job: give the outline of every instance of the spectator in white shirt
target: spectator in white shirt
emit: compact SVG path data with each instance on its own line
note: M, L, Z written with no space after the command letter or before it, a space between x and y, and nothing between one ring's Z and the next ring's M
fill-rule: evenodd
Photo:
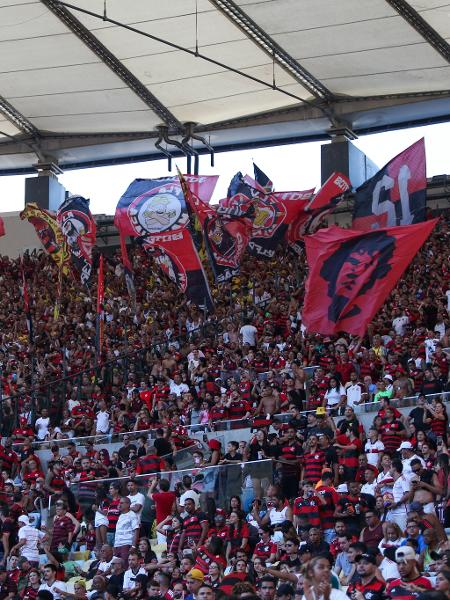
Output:
M43 572L43 582L39 588L39 592L45 590L51 592L54 600L62 600L63 596L62 597L61 592L66 592L67 590L66 583L62 581L56 579L56 575L57 569L55 565L49 563L44 567Z
M50 423L50 419L48 416L48 409L42 409L40 417L36 420L35 425L35 429L37 433L37 438L44 441L49 434L48 428Z
M405 333L406 327L409 323L409 318L405 315L404 310L397 309L395 317L392 322L392 327L394 328L396 335L404 335Z
M112 561L114 557L113 554L113 549L108 544L104 544L100 550L100 561L97 567L97 571L101 572L101 574L107 577L111 574L112 566Z
M356 373L352 372L350 375L350 380L345 385L345 393L347 397L347 401L346 406L353 407L362 402L367 401L368 395L364 392L364 388L362 384L358 382Z
M390 505L386 520L396 522L402 531L406 530L407 514L407 502L409 498L411 490L410 482L402 475L403 466L400 460L394 459L392 462L391 474L394 480L394 483L392 491L393 496L393 500Z
M419 460L424 468L425 466L425 462L422 458L415 454L411 442L407 441L403 441L400 445L399 450L402 458L403 472L403 476L409 480L413 477L413 472L411 466L411 462L415 459Z
M145 497L142 493L138 491L138 487L135 481L129 481L127 484L127 489L129 493L128 497L130 501L130 510L135 513L138 518L139 522L140 522L141 515L145 501Z
M106 404L103 399L99 401L99 411L96 415L96 434L108 434L110 427L110 414L107 410Z
M20 515L17 520L19 528L18 535L18 542L11 550L11 554L15 553L18 549L20 552L20 556L24 557L29 561L32 566L38 566L39 562L39 551L38 544L43 541L46 537L45 533L30 525L29 517L26 515Z
M127 497L122 497L119 505L121 513L117 522L114 543L114 554L122 559L123 563L127 565L128 556L129 552L132 547L137 547L140 525L139 520L135 512L130 510L131 500Z
M377 468L379 467L380 459L384 450L384 445L378 438L378 433L377 429L370 428L368 432L368 439L365 445L364 449L367 456L368 463L373 466Z
M144 568L140 566L140 560L139 553L133 550L129 552L128 561L128 569L124 572L123 591L126 593L135 588L135 580L138 575L148 575Z
M171 394L175 394L178 398L179 397L184 393L189 392L189 388L187 384L183 383L179 374L175 374L173 380L170 380L170 388L169 390Z
M376 488L377 484L376 480L376 476L378 473L377 468L371 465L367 465L365 472L365 478L366 482L361 488L361 494L367 494L375 498L376 494Z
M257 337L257 330L255 326L251 324L251 322L248 318L240 329L239 333L240 333L242 345L248 344L251 347L256 347Z

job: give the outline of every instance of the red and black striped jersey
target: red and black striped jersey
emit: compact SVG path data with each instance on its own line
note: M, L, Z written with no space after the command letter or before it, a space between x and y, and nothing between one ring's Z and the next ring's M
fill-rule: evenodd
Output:
M380 581L375 577L374 577L369 583L363 584L361 580L351 583L348 588L346 592L350 599L352 597L352 593L356 591L361 592L365 599L366 600L385 600L384 590L385 592L385 584Z
M400 578L394 580L388 583L386 590L386 596L394 600L415 600L420 592L413 592L408 586L412 584L426 590L431 590L432 586L429 580L426 577L420 576L413 580L404 581Z
M321 502L317 496L312 496L308 498L302 497L296 498L294 502L293 512L296 516L307 518L308 524L312 527L321 527L320 510Z
M200 539L202 531L201 525L208 522L208 519L205 513L199 511L187 516L183 521L183 528L185 532L184 544L189 549L188 540L190 539L197 545Z
M303 479L309 482L313 483L317 483L321 479L321 475L324 464L326 459L325 454L323 450L316 450L318 451L310 452L304 454L302 462L304 471L303 472Z

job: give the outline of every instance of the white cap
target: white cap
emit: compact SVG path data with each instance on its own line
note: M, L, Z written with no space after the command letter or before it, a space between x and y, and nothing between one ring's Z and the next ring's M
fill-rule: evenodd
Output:
M336 490L339 493L348 493L348 487L346 483L339 485Z
M18 518L18 522L23 524L28 525L30 524L29 517L26 515L20 515Z
M393 377L389 374L386 374L384 377L384 379L387 379L391 381L391 382L393 381Z
M397 563L403 563L409 560L416 560L416 554L413 548L409 546L402 546L398 548L397 547L395 554L395 558Z
M408 450L412 450L413 448L412 444L408 441L404 441L400 444L399 449L399 450L408 449Z

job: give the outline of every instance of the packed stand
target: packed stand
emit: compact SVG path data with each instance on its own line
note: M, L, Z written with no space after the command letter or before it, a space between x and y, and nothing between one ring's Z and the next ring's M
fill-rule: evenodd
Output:
M68 279L64 284L59 318L55 321L53 309L58 289L57 273L44 254L25 256L25 270L33 300L34 347L30 349L19 289L21 278L18 262L2 257L1 304L2 367L0 519L1 527L0 600L19 597L34 600L144 598L212 600L231 595L263 600L303 598L307 600L379 600L386 598L437 600L450 597L450 553L444 527L450 527L449 495L448 420L445 401L449 378L449 348L450 269L447 224L439 224L362 339L344 335L338 339L306 334L301 319L305 264L287 254L262 265L247 257L239 278L214 289L216 312L210 316L187 304L170 282L157 277L151 260L137 248L133 254L137 296L136 309L130 308L119 261L114 256L107 260L104 346L101 357L95 354L95 288L90 296ZM176 471L177 457L188 447L195 466L187 473ZM107 439L121 433L118 450L112 451ZM226 420L229 442L221 444L219 431ZM363 427L361 405L374 407ZM398 410L405 398L418 397L407 409ZM72 438L94 436L80 443ZM42 449L52 450L44 461Z

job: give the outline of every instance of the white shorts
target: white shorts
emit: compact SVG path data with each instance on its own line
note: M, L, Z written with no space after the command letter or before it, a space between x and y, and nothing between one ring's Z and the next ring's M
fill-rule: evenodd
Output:
M107 517L98 511L96 511L95 516L94 527L96 528L101 526L105 526L108 527L109 523Z

